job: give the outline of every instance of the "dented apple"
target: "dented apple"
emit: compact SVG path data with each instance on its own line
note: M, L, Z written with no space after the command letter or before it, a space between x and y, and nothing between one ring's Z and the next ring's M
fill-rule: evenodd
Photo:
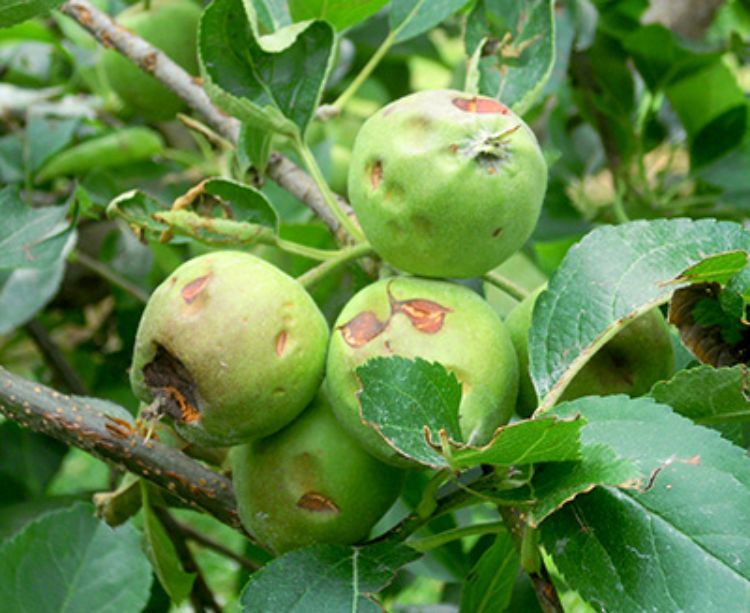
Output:
M429 277L469 277L486 273L519 249L531 235L539 216L547 181L546 163L534 134L521 118L495 99L451 90L437 90L416 93L392 102L367 120L358 133L353 149L348 180L349 198L366 237L385 260L403 271Z
M358 395L361 386L354 370L373 357L395 355L438 362L455 375L462 386L462 398L459 410L459 421L464 441L476 444L486 443L498 426L506 423L512 413L517 393L518 371L516 356L507 330L492 308L478 295L466 287L442 281L407 277L397 277L382 280L365 288L353 297L340 314L331 337L326 370L326 381L334 412L344 427L372 454L383 461L403 466L409 465L361 416Z
M382 463L369 455L341 428L322 392L297 419L274 435L233 449L230 453L233 481L240 517L246 529L262 543L278 553L317 543L348 545L366 539L372 528L398 497L403 479L402 471Z
M647 393L656 382L670 377L674 367L674 351L668 325L658 309L652 309L631 322L596 352L570 382L560 398L560 402L590 395L626 394L635 397ZM528 336L531 325L534 306L538 295L545 289L546 285L531 294L514 308L505 320L517 353L520 370L520 385L516 412L523 417L529 417L537 407L537 397L529 372Z
M171 416L180 435L191 442L206 446L229 446L273 433L294 419L313 398L323 377L328 331L327 323L311 297L294 279L272 265L245 252L220 251L197 257L181 265L153 292L143 313L137 333L130 377L135 395L144 402L155 402L155 412Z

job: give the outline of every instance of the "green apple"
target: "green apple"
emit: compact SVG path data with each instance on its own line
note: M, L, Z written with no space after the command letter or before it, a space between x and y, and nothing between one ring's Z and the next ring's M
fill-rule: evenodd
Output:
M353 297L339 315L331 339L326 369L326 380L333 408L342 425L372 454L383 461L402 466L410 465L394 451L375 430L362 421L358 396L361 386L354 370L373 357L397 355L409 358L419 357L440 363L457 377L462 386L459 420L464 441L476 444L486 443L497 428L510 418L516 398L518 382L517 362L509 334L499 317L481 297L464 286L436 280L395 276L369 285Z
M206 446L228 446L273 433L294 419L313 398L322 380L329 332L325 319L310 296L296 281L274 266L250 254L233 251L217 251L192 259L178 267L152 294L143 313L137 333L130 377L134 393L144 402L159 401L160 410L172 417L180 435L191 442Z
M349 198L365 235L380 255L393 266L407 272L427 277L469 277L483 274L495 267L519 249L531 235L539 216L547 182L547 166L533 132L519 117L497 100L453 90L433 90L416 93L392 102L367 120L358 133L353 149L348 181Z
M635 319L605 344L584 366L565 389L560 400L569 400L590 395L626 394L633 397L647 393L656 382L670 377L674 367L674 351L668 325L658 309L653 309ZM531 294L512 310L505 321L518 356L518 361L521 375L516 413L523 417L529 417L537 407L537 397L529 372L528 339L536 297L545 289L546 285Z
M202 11L200 5L192 0L152 0L150 8L145 10L141 2L128 8L116 17L119 23L159 49L192 75L198 74L197 47L197 28ZM179 97L156 79L114 50L108 50L103 53L102 65L111 87L128 106L150 120L165 120L174 117L176 113L185 109L186 105Z
M261 542L278 553L317 543L348 545L365 539L375 524L395 501L402 487L403 472L380 462L365 452L337 422L322 392L297 419L276 434L232 449L230 456L234 487L241 519L247 530Z

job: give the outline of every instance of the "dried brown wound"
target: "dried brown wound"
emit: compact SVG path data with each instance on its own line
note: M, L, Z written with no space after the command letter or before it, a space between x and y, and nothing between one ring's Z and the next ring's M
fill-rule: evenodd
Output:
M182 299L188 304L193 303L199 295L205 288L210 280L211 275L210 273L195 279L184 286L181 291Z
M675 291L669 304L668 317L669 322L677 327L683 344L693 353L700 362L719 367L730 366L742 363L747 363L750 358L750 327L743 332L741 341L732 345L724 339L720 325L705 326L696 322L693 314L696 306L700 301L708 299L718 301L721 287L718 283L697 283Z
M339 328L346 343L353 347L361 347L379 335L387 327L388 321L383 322L378 319L374 312L370 311L364 311Z
M470 98L463 98L457 97L452 100L453 105L465 112L485 114L490 113L508 114L510 109L495 99L477 96Z
M370 176L371 184L373 189L377 189L380 184L382 180L383 172L383 168L381 160L376 160L373 165L371 171Z
M307 492L297 501L296 506L309 511L325 513L338 513L341 511L336 504L329 498L317 492Z
M388 292L392 316L398 313L402 313L408 317L413 325L418 331L429 334L433 334L439 332L442 328L444 324L446 314L453 311L451 309L443 306L436 302L424 299L414 299L399 301L391 294L389 286Z
M160 400L159 412L168 416L179 423L190 423L200 419L199 398L196 387L188 370L176 357L171 354L162 346L157 344L155 356L143 369L144 380L154 397Z

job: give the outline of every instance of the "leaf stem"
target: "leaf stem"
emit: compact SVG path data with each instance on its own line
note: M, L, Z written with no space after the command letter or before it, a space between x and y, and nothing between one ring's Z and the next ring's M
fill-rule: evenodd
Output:
M340 112L346 105L356 92L372 73L382 59L390 49L395 41L400 29L391 31L358 74L345 90L330 106Z
M275 246L289 253L302 256L311 259L323 262L339 259L341 255L346 253L348 249L332 250L320 249L292 241L287 240L277 237L274 242Z
M416 550L423 553L453 541L457 540L470 536L487 534L488 533L497 533L507 530L503 521L494 521L460 527L449 530L413 541L406 543L411 547Z
M364 242L338 251L336 256L328 259L317 266L309 270L297 278L298 282L305 287L313 285L332 272L337 268L347 262L374 253L370 243Z
M327 206L342 228L352 236L356 242L363 242L365 238L360 228L353 222L342 208L324 177L310 148L303 141L298 141L296 144L298 152L306 166L312 178L322 195Z
M513 281L495 271L491 271L483 275L483 279L487 282L501 290L518 301L521 301L530 295L530 292Z

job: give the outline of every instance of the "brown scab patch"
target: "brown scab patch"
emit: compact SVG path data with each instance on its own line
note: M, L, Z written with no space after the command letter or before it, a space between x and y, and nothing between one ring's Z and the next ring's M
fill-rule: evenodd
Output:
M183 300L188 304L192 304L206 287L211 277L210 273L197 278L187 284L182 288L181 293Z
M383 332L389 322L381 322L373 311L364 311L345 324L340 327L341 333L346 343L355 348L362 347Z
M482 114L497 113L505 115L509 113L509 109L504 105L495 99L477 96L470 98L454 98L452 101L453 105L465 112Z
M283 329L277 336L275 345L275 349L277 356L281 357L285 349L288 338L288 333Z
M302 509L314 512L323 513L339 513L340 510L333 500L319 493L310 491L306 493L297 501L296 506Z
M501 227L499 227L495 229L492 234L493 237L496 238L500 236L503 230L503 228Z
M382 160L376 160L373 165L370 172L370 179L373 190L377 189L382 181L383 171Z

